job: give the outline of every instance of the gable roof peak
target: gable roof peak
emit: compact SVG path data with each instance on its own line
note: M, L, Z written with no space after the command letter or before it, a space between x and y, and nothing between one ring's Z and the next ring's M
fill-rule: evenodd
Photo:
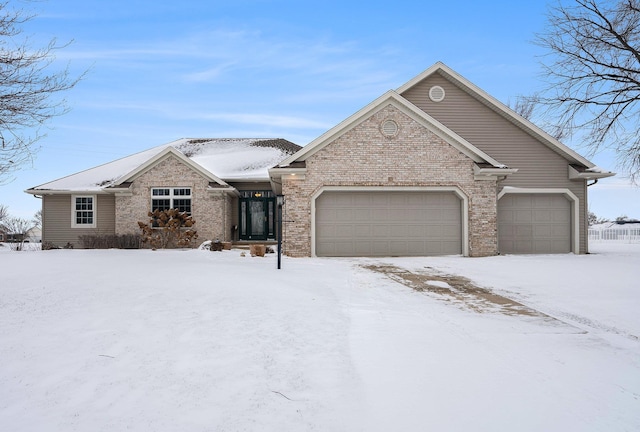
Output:
M289 167L292 163L304 161L368 117L390 105L394 106L407 116L426 127L432 132L456 148L475 162L487 162L493 166L499 167L503 165L473 145L406 99L394 90L390 90L385 93L346 119L308 144L299 151L293 154L279 163L276 168Z
M395 90L401 95L437 72L453 84L458 87L525 131L556 152L572 163L581 164L588 168L594 167L595 165L572 149L553 137L538 126L518 114L506 105L458 73L442 62L439 61L410 80Z

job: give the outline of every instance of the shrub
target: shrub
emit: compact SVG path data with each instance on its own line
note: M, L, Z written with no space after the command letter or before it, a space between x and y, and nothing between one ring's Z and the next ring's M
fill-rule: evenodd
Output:
M121 235L83 235L78 237L79 242L81 243L83 248L90 249L140 249L142 240L139 234L123 234Z
M60 248L51 242L46 241L42 243L41 249L44 250L51 250L58 249Z
M162 211L158 210L147 213L150 219L148 223L138 222L139 227L142 231L142 243L149 244L152 249L162 249L176 247L189 247L192 241L198 238L196 230L192 228L195 224L195 220L185 212L181 212L177 209L170 209Z

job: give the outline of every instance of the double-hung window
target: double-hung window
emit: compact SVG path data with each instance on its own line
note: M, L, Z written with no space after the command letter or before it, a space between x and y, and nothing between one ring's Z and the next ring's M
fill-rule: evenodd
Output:
M96 228L96 195L72 195L72 228Z
M189 215L191 215L191 207L192 201L191 188L182 187L176 188L171 188L163 187L161 188L152 188L151 193L152 197L151 204L151 210L152 212L156 210L162 211L170 209L177 209L181 212L185 212Z

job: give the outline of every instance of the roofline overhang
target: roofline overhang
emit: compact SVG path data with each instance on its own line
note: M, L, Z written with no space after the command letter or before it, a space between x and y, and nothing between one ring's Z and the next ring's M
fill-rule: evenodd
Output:
M267 177L255 178L239 177L235 178L230 178L226 177L221 179L227 183L250 183L265 182L269 182L270 179Z
M569 180L595 180L603 178L611 177L616 175L616 173L607 171L596 171L589 168L583 170L575 169L577 168L569 164L568 170Z
M509 175L517 173L518 169L514 168L502 167L479 167L478 165L474 165L474 180L501 180L505 178Z
M282 167L278 166L269 169L271 187L274 192L278 195L282 195L282 179L300 180L304 180L307 172L307 168L302 168Z
M206 190L209 194L223 193L230 194L236 196L240 196L240 194L237 189L231 186L227 186L229 187L221 187L217 188L213 187L207 187Z
M97 194L106 195L110 193L103 189L95 190L48 190L28 189L23 192L34 195L69 195L88 194L95 195Z

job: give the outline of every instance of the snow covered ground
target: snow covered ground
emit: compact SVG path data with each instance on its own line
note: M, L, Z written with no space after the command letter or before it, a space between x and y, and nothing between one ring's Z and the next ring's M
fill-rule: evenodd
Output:
M451 431L640 431L640 244L592 244L592 255L503 256L486 258L283 259L283 270L276 270L275 257L241 257L239 251L60 250L41 252L12 252L0 246L0 430L7 431ZM450 275L461 275L496 294L496 302L453 290ZM435 289L418 291L372 268L395 268ZM523 304L523 314L507 310L498 294Z

